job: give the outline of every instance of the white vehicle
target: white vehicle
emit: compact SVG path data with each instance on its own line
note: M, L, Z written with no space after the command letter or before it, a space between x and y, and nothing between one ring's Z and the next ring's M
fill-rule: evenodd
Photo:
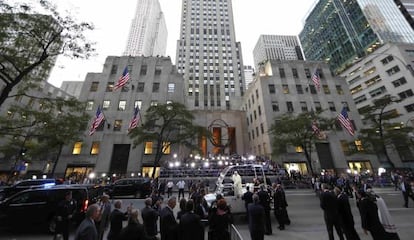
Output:
M250 191L254 192L254 188L258 188L257 183L255 186L254 181L259 180L262 186L263 184L267 187L271 184L267 179L264 172L264 166L256 164L250 164L246 165L235 165L229 166L223 169L220 174L216 183L216 187L213 193L207 194L204 197L210 207L215 200L218 194L222 195L225 199L227 203L231 208L231 212L234 214L245 213L246 211L245 207L245 203L242 199L243 194L247 191L245 186L249 186ZM235 171L241 178L241 189L235 189L232 177ZM235 192L239 192L239 194L235 194Z

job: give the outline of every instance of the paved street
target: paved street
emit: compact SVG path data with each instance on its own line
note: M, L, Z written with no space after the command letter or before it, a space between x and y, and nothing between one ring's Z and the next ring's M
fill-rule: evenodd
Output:
M277 223L272 213L273 236L265 236L265 239L291 239L300 240L304 239L309 240L324 240L328 238L323 218L323 213L319 206L319 200L311 190L287 190L287 198L289 205L288 210L292 224L283 231L277 229ZM411 201L408 209L402 207L403 203L401 192L388 188L386 189L374 189L378 194L383 197L389 208L391 214L398 229L401 240L406 240L411 239L414 234L414 203ZM28 240L53 239L50 235L40 233L26 232L11 233L0 228L0 239L14 240ZM368 240L372 238L363 234L360 222L360 217L354 202L352 202L354 217L356 224L356 228L362 240ZM245 240L250 240L247 226L242 217L237 217L235 223L241 234ZM131 199L123 199L125 208L131 201L136 208L143 208L143 200Z

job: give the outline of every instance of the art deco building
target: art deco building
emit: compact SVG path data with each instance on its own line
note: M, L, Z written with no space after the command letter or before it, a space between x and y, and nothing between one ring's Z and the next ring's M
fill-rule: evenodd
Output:
M167 30L164 15L158 0L138 0L134 19L132 21L126 47L124 54L126 56L165 56L166 52L167 38Z
M318 61L307 61L293 60L289 61L271 60L266 62L262 72L258 73L256 78L250 85L246 93L244 104L248 126L247 130L250 149L248 151L256 155L265 156L279 163L286 169L298 171L305 175L311 173L302 148L297 146L289 146L286 153L279 156L271 156L272 150L272 140L269 131L277 118L285 114L291 114L295 115L300 113L323 110L322 116L331 119L335 119L343 107L347 107L349 116L356 130L361 129L362 123L346 83L343 78L334 76L331 72L328 65ZM359 172L372 171L380 166L375 156L364 154L349 155L349 142L356 140L337 123L335 129L325 132L326 138L317 140L311 151L312 167L314 171L319 173L323 170L335 170L341 172L351 169ZM318 69L321 81L321 89L319 92L312 83L311 76L314 69Z
M260 36L253 51L254 63L256 69L259 69L259 63L268 60L303 60L303 56L299 41L297 36L271 35L260 35Z
M407 21L411 26L414 30L414 0L394 0L394 1L406 19Z
M382 44L389 42L393 42L414 43L414 31L408 23L399 9L393 1L385 0L352 0L348 1L334 0L320 0L314 7L306 18L304 28L299 35L306 60L322 60L328 62L332 70L338 73L342 71L352 64L355 59L364 56L373 51Z
M231 0L212 0L208 1L192 0L182 0L182 10L180 34L180 38L177 44L177 49L176 64L179 72L184 75L184 83L187 93L187 101L189 109L208 110L239 110L245 86L243 75L243 67L241 45L236 41Z

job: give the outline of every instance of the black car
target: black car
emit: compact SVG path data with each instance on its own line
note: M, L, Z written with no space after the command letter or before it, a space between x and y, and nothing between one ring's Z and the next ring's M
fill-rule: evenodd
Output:
M0 203L0 226L15 228L23 226L40 227L51 232L54 232L56 224L56 212L59 202L65 199L65 192L72 191L72 198L76 207L76 209L73 215L73 222L77 224L84 219L84 214L87 208L92 201L89 196L88 191L88 187L81 186L62 185L54 187L30 189L22 191L8 198Z
M53 179L36 179L34 180L22 180L11 186L5 187L0 189L0 201L4 200L4 199L13 195L14 194L24 190L42 187L48 186L52 186L60 184L59 180Z
M151 183L150 179L146 178L123 178L125 179L120 179L116 181L112 184L107 186L106 189L108 195L112 197L117 196L123 196L132 195L137 198L144 198L150 195L151 191Z

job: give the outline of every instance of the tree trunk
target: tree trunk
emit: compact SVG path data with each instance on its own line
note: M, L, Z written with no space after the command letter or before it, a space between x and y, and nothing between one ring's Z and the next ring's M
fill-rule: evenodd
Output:
M5 101L8 98L9 94L13 88L13 85L11 84L9 84L5 86L0 95L0 106L2 106L2 105Z
M304 149L304 153L309 167L310 173L313 177L314 173L311 160L311 156L309 155L311 155L310 148L308 151L307 145L309 145L305 143L305 145L303 149ZM312 144L310 143L308 144L310 145ZM311 146L308 147L311 148Z
M61 143L60 143L58 152L55 159L53 167L51 172L51 176L54 177L55 173L55 170L59 159L63 148L63 144Z

